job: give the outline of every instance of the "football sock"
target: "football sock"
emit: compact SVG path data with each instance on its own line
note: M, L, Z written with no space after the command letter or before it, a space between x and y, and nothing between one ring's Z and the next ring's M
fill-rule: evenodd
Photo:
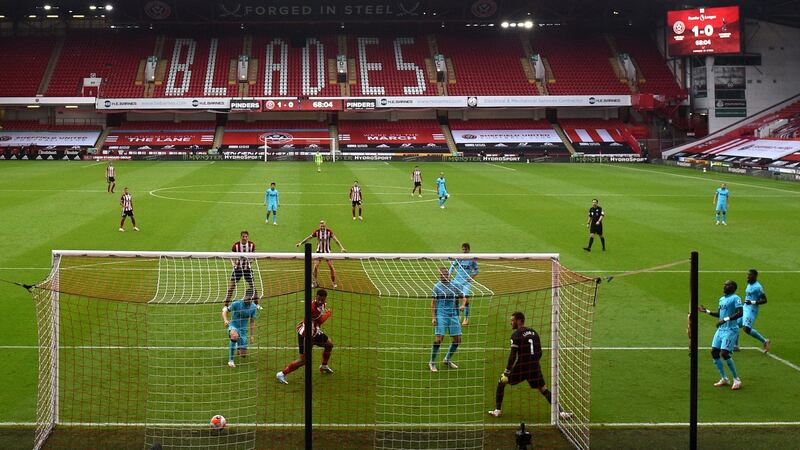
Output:
M715 216L717 222L721 221L720 220L720 212L718 211L716 211Z
M592 237L590 237L588 245L588 248L591 248L593 244L594 238Z
M599 238L601 239L602 248L605 250L606 246L605 245L605 241L604 237Z
M465 305L464 314L465 318L469 318L470 316L470 304L468 301Z
M757 330L753 329L752 328L749 334L753 337L760 341L763 345L764 342L765 344L766 338L762 336Z
M545 389L542 393L543 396L547 399L548 403L552 404L551 397L551 392L547 389Z
M229 360L233 361L235 352L236 346L236 342L229 340Z
M496 410L500 410L502 405L504 394L505 384L499 382L496 391Z
M305 360L298 360L292 362L285 367L282 371L284 375L288 375L290 373L294 371L298 368L304 365Z
M723 378L727 379L724 369L722 361L720 358L714 358L714 363L718 370L721 376L721 378Z
M459 345L459 344L454 342L450 344L448 351L446 354L444 359L448 361L451 359L452 355L456 352Z
M266 221L269 221L270 217L270 211L267 211L266 216Z
M734 362L732 357L726 360L727 365L732 374L733 379L738 379L738 375L735 366Z
M274 212L273 215L273 222L275 222L276 224L277 220L277 212Z
M726 211L722 211L721 216L722 214L722 221L726 221Z
M332 352L332 348L328 349L327 348L323 351L321 364L323 365L327 365Z
M441 344L436 344L435 342L432 346L430 363L431 362L435 362L439 351L440 349Z

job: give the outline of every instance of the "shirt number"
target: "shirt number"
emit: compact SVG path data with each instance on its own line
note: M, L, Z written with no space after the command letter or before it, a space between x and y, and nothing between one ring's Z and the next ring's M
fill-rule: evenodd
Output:
M535 353L534 350L534 344L532 339L528 339L528 340L530 344L531 351L531 355L533 355Z

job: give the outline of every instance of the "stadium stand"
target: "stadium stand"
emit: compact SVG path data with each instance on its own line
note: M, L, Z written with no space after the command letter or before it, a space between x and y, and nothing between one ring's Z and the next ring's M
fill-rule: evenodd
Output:
M426 39L422 37L409 36L405 37L395 36L371 37L359 37L348 37L348 57L356 59L357 77L357 84L351 94L358 96L382 95L395 96L418 95L435 95L435 88L428 83L428 77L425 71L425 59L430 57Z
M254 150L263 148L265 139L269 148L273 150L279 149L284 151L304 149L311 150L319 148L326 149L330 147L330 132L325 122L306 120L284 120L282 121L256 121L252 122L236 121L229 121L225 129L221 148L230 151Z
M168 60L166 75L163 84L156 84L153 94L154 97L215 97L238 96L235 80L233 85L229 84L230 59L237 59L242 49L242 38L221 38L195 37L189 38L178 36L172 36L165 40L161 58ZM191 54L192 63L188 70L181 70ZM213 71L210 78L206 71L210 64L213 64ZM188 83L184 81L188 73L189 78Z
M567 137L578 152L589 154L620 154L633 153L640 154L641 150L637 141L630 132L627 126L618 120L586 119L560 119L560 123Z
M534 35L531 43L534 53L538 53L547 59L553 72L554 83L548 83L548 89L551 95L628 95L632 92L627 85L621 82L619 78L615 73L609 59L613 56L606 41L598 35L568 36L558 33Z
M416 119L391 122L380 120L356 120L340 121L339 126L339 139L341 152L360 152L368 149L372 151L406 151L410 152L422 150L436 153L448 151L447 143L440 124L435 120Z
M721 134L682 149L668 156L674 159L688 157L704 160L729 163L733 162L756 166L772 165L779 161L796 161L800 159L800 100L776 111L741 125Z
M154 53L155 35L143 33L119 33L94 31L69 33L65 39L64 45L46 93L49 96L80 96L83 78L95 74L103 79L99 95L106 98L125 97L144 97L144 87L135 85L135 80L140 61Z
M451 60L454 72L455 82L448 85L448 95L538 95L535 85L528 82L520 60L526 56L518 36L499 36L492 39L466 38L456 35L440 35L436 37L439 50L445 57Z
M3 69L2 82L0 86L0 97L10 97L35 96L54 47L54 39L30 37L20 38L3 37L0 41L0 65Z
M253 37L251 62L258 65L257 77L255 82L251 87L251 96L292 96L297 97L320 96L337 96L341 94L336 84L330 84L327 69L327 61L336 58L337 52L336 40L333 36L317 37L308 37L305 41L318 42L321 46L311 45L307 56L309 63L307 71L303 71L304 47L295 47L290 39L282 37L274 37L259 35ZM276 69L286 60L286 70L281 77L281 72ZM269 54L272 59L272 66L268 69L267 48L271 49ZM267 71L272 73L272 84L268 84ZM321 51L322 65L318 64L318 55Z
M627 53L632 57L641 72L639 76L639 92L664 95L668 97L678 97L685 93L678 85L674 75L667 66L664 57L658 50L655 43L648 36L626 35L615 35L615 40L619 51Z
M42 123L37 120L16 120L14 121L6 121L0 122L0 130L39 131L50 131L73 130L100 130L102 127L98 125L64 124L54 124Z
M217 123L213 121L185 121L179 122L157 121L126 121L116 127L115 131L151 131L155 132L164 131L183 131L187 130L208 131L214 131Z

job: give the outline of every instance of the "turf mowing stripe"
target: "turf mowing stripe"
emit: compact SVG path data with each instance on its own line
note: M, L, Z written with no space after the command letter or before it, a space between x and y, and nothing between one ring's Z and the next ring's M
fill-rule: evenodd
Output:
M800 191L794 191L790 190L757 185L726 180L687 175L652 170L614 165L602 164L602 165L619 168L656 174L673 176L677 177L701 180L704 181L713 181L721 183L726 183L732 185L747 186L747 187L764 189L800 195Z

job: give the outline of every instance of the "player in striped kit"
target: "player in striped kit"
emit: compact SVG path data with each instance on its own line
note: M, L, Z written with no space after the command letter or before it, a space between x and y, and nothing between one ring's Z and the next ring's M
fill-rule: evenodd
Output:
M109 163L106 169L106 180L108 185L107 190L108 193L114 193L115 183L115 169L113 165L113 162L109 161Z
M323 289L318 289L316 297L312 303L312 311L311 315L312 323L312 332L311 334L313 346L323 347L323 352L321 364L319 367L320 372L324 374L332 374L333 370L328 365L329 360L334 346L332 340L325 334L321 328L322 324L331 317L332 311L326 307L327 292ZM283 384L289 384L285 376L305 365L304 345L305 333L305 321L301 321L296 328L298 334L299 358L289 364L282 370L276 374L276 379Z
M124 232L124 224L127 217L130 217L135 231L139 231L134 216L132 201L132 196L126 186L120 199L120 204L122 208L122 215L120 224L119 229L120 232Z
M352 207L352 219L356 221L356 207L358 210L358 219L363 221L362 210L362 192L357 180L356 180L351 188L349 193L349 197L351 201Z
M248 285L248 289L255 292L251 263L249 259L242 257L233 260L233 270L230 279L224 303L227 308L239 281L244 278ZM235 242L232 246L231 252L238 253L253 253L256 249L255 243L249 240L249 231L243 230L240 234L240 241ZM254 294L255 302L258 306L257 294Z
M332 229L328 229L325 221L321 220L317 229L301 241L296 244L297 248L312 238L318 238L316 253L331 253L331 240L335 241L343 253L347 251L346 250L335 235ZM332 287L336 289L336 273L332 261L328 259L322 258L327 264L330 270L331 275ZM320 260L316 260L313 265L312 286L317 288L318 284L318 268L320 264Z
M415 166L413 172L412 170L411 179L414 184L414 186L412 190L411 194L412 198L418 189L419 194L417 196L422 197L421 192L422 194L422 178L421 171L418 166Z

